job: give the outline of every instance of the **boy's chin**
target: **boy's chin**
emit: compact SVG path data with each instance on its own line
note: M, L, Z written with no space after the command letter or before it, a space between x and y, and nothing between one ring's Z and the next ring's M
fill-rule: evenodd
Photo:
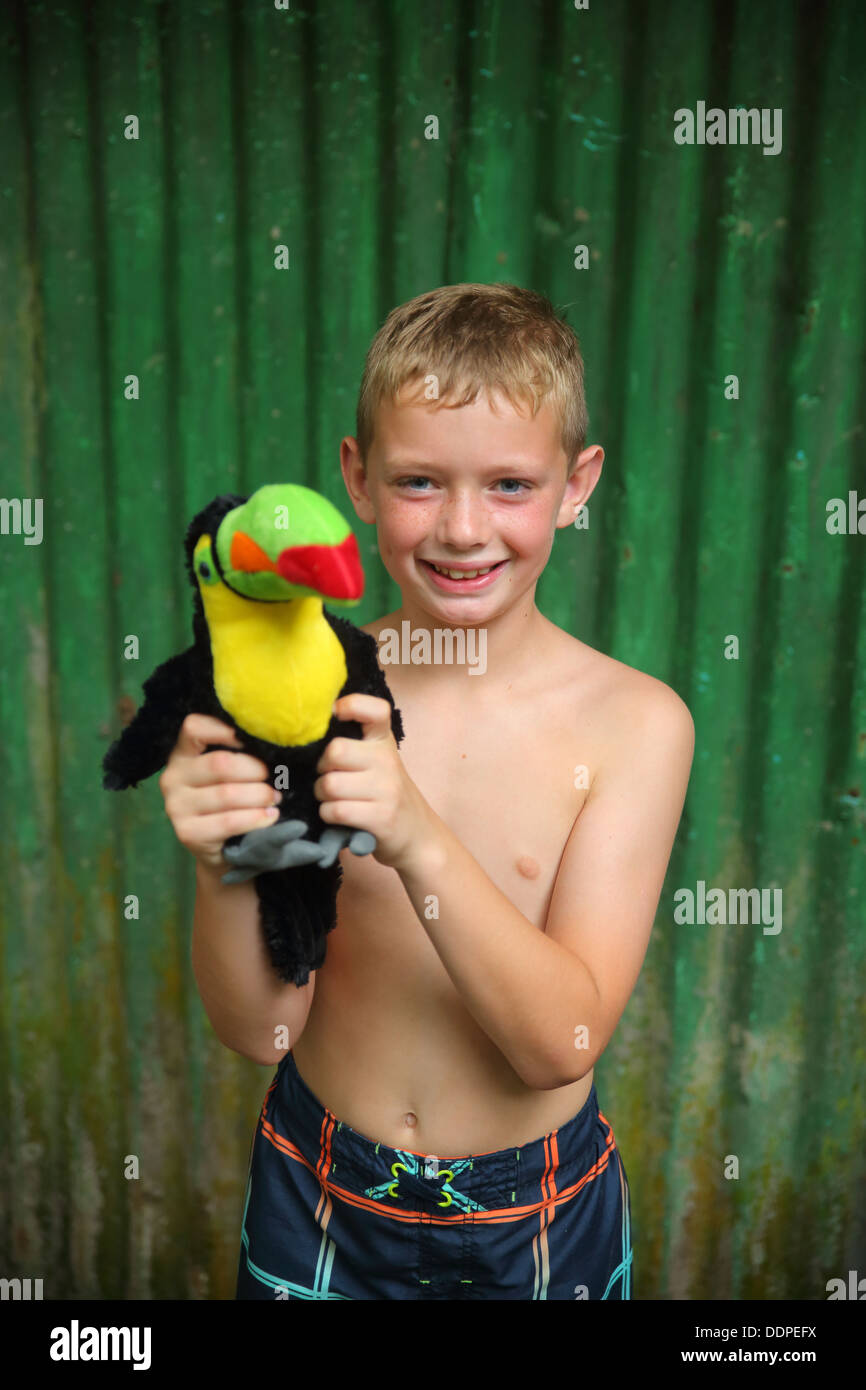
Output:
M468 597L441 592L421 581L401 590L404 608L409 604L413 609L429 618L436 625L457 628L473 628L485 625L505 611L511 605L507 601L504 605L501 595L488 595L481 591L473 603Z

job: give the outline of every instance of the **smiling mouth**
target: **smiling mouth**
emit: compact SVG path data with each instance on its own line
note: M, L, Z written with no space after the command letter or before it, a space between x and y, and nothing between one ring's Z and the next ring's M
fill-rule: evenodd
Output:
M426 560L420 561L446 577L457 580L470 579L483 576L502 566L506 561L500 561L490 565L469 569L450 569Z

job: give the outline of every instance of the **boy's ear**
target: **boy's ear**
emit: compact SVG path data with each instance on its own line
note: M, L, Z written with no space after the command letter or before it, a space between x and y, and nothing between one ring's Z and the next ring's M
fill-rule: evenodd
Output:
M582 505L587 502L597 483L601 472L604 459L604 450L600 445L586 447L578 456L571 468L560 508L557 516L556 529L574 525Z
M341 469L346 487L357 515L363 521L369 524L375 524L375 513L368 492L367 468L362 460L356 438L347 435L341 442L340 457Z

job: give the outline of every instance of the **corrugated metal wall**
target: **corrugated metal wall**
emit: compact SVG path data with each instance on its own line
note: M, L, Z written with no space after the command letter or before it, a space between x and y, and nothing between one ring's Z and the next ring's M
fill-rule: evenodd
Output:
M100 758L151 668L188 641L190 604L182 568L182 526L211 495L285 477L318 487L351 515L338 470L339 438L352 432L364 351L389 308L430 286L463 280L512 280L543 291L566 310L585 351L591 434L608 455L585 532L560 533L537 595L543 612L568 631L675 686L694 713L698 743L689 796L642 977L595 1078L631 1177L638 1298L824 1299L827 1280L866 1270L863 788L866 728L862 534L828 535L826 502L866 488L865 10L856 3L488 3L150 4L46 4L6 5L0 18L0 401L2 497L44 499L43 543L1 535L2 1026L0 1275L44 1278L45 1297L231 1298L249 1144L269 1073L228 1053L212 1036L189 967L194 867L167 825L156 780L124 799L100 791ZM674 110L698 105L783 110L783 149L674 143ZM709 887L783 889L783 929L675 923L674 892ZM369 590L356 622L395 607L399 597L359 522ZM140 662L122 661L122 638L141 639ZM124 920L125 894L141 896L141 920ZM139 1155L141 1180L124 1177L127 1154ZM275 245L289 247L289 269L274 269ZM424 139L427 115L439 116L439 141ZM576 244L589 247L588 269L574 269Z

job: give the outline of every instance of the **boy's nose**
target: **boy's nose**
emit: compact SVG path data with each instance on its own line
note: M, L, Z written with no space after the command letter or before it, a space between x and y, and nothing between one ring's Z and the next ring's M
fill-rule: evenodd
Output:
M485 499L465 493L446 502L441 513L438 534L441 541L459 548L481 543L486 543L491 533L490 522Z

